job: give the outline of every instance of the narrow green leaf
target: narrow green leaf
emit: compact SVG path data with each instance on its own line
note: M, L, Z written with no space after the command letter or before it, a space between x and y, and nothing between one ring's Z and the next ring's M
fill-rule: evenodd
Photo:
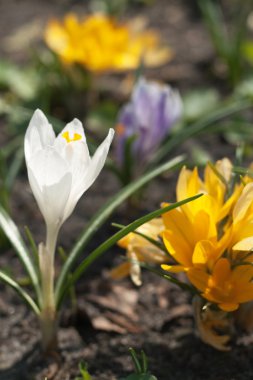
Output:
M37 295L38 299L40 299L40 294L39 281L36 270L36 267L28 253L28 249L25 244L21 236L17 227L13 221L0 204L0 226L12 245L19 257L30 278Z
M134 162L132 150L133 150L133 145L137 137L138 136L134 135L129 137L126 141L124 149L124 160L122 172L120 179L121 180L123 185L126 185L131 182L131 181L133 174Z
M148 360L146 355L144 351L142 350L141 352L142 366L143 373L146 373L148 369Z
M208 0L199 0L198 3L203 16L203 18L207 26L210 36L215 47L219 55L226 60L228 59L228 55L229 51L228 49L230 46L227 31L225 28L221 5L212 1Z
M177 157L159 166L146 174L139 179L126 186L107 202L93 217L83 232L75 245L71 251L66 261L63 266L56 285L56 300L62 299L62 288L63 288L69 273L71 270L75 261L89 241L92 237L102 225L109 217L116 208L120 205L130 196L154 178L168 170L174 169L180 166L183 162L185 156L177 156Z
M253 178L253 170L241 167L234 166L232 170L233 170L234 173L242 175L246 175L252 178Z
M8 275L2 271L0 269L0 280L1 280L5 283L13 288L25 301L31 308L35 313L37 315L41 314L40 313L40 310L38 306L26 291L14 280Z
M23 144L16 152L8 170L7 176L6 179L6 186L9 190L11 189L15 179L17 176L23 164L24 160L24 151Z
M74 379L77 380L92 380L92 378L88 371L87 364L85 362L81 362L79 365L80 374L81 376Z
M141 365L137 356L137 355L136 351L132 348L130 346L129 351L131 356L135 367L135 371L137 374L141 374L143 372L142 369Z
M39 276L39 260L38 249L35 242L31 232L28 226L25 226L24 228L28 241L29 242L32 254L33 254L35 267L37 272L37 276Z
M189 291L191 293L195 295L197 293L198 293L193 286L190 285L179 280L173 276L167 273L166 274L161 271L154 268L144 263L139 263L140 266L161 277L173 283L179 287L183 290Z
M136 220L121 230L116 233L111 237L104 242L87 256L81 263L73 273L69 281L65 280L65 284L61 287L61 291L56 301L57 307L59 308L65 294L69 287L78 280L85 270L99 257L119 240L125 236L129 233L133 231L143 224L159 216L184 204L199 198L203 194L199 194L194 196L178 202L171 204L168 206L154 211Z

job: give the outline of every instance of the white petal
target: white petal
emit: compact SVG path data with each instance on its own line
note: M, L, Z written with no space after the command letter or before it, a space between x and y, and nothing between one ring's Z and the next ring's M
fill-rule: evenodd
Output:
M82 124L78 119L74 119L71 123L67 124L61 133L56 138L54 146L60 155L68 162L73 178L73 185L80 180L84 171L88 166L90 161L90 157L88 147L86 141ZM81 139L79 140L68 142L63 136L64 132L68 132L71 139L76 133L81 136Z
M43 186L49 186L56 183L64 176L66 172L71 172L68 164L58 153L54 148L49 146L44 149L39 151L34 155L30 159L28 163L29 168L32 170L39 184L40 188Z
M47 223L52 224L61 224L65 220L64 217L65 208L71 191L72 180L72 176L68 165L54 149L48 146L46 149L40 151L30 159L28 167L28 174L31 187L40 209Z
M38 183L34 175L32 170L28 167L27 166L28 173L28 177L31 189L36 200L40 210L44 217L43 207L44 209L44 203L43 196L41 188Z
M25 148L25 154L26 162L28 162L31 156L35 154L39 150L43 149L47 146L53 145L55 138L55 134L51 125L44 114L41 110L37 109L34 113L31 119L25 135L25 142L24 140Z
M81 185L83 176L88 167L89 167L91 159L90 158L88 149L87 144L86 144L82 142L76 142L74 146L69 144L66 148L65 151L65 158L68 163L69 164L72 175L72 192L75 193L80 191L78 189Z
M110 128L108 135L101 145L99 146L94 155L90 161L88 167L84 169L84 161L79 169L77 167L75 174L73 171L73 184L70 196L66 206L64 218L66 219L72 212L77 202L83 194L93 183L99 174L104 165L109 149L111 143L114 135L114 130ZM72 161L77 160L77 155ZM79 161L76 161L77 166Z
M37 181L31 170L28 170L29 181L35 197L41 212L45 220L47 225L56 225L60 226L65 221L64 216L64 212L67 201L70 193L71 185L71 173L66 173L56 184L48 186L44 186L41 190Z
M71 189L71 182L72 178L70 173L66 173L61 179L60 181L55 184L50 186L46 186L43 188L43 192L45 204L45 218L49 224L56 224L60 226L67 219L64 217L65 213L65 208L69 198Z
M83 192L87 190L93 183L99 174L103 167L105 163L108 153L114 134L114 130L110 129L108 134L106 138L100 145L97 149L90 162L90 164L84 177L83 188Z
M71 192L68 201L66 205L65 214L64 218L66 219L73 211L75 207L77 202L83 194L83 178L88 167L89 167L90 161L89 153L87 154L88 149L86 144L82 142L76 142L76 145L70 145L69 143L65 150L65 157L69 164L72 176L72 183Z

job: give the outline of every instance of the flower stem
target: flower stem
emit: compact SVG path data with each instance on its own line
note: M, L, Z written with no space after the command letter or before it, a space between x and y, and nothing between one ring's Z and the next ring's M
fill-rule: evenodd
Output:
M46 243L45 247L42 243L39 247L40 259L41 281L42 289L42 304L40 318L41 329L42 339L42 348L44 352L48 352L53 350L57 348L57 315L55 303L54 286L54 260L57 237L59 231L59 227L54 225L47 225Z

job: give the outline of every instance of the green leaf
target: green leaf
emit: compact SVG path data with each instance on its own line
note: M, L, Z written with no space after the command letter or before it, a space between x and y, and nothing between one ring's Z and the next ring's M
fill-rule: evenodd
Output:
M40 294L39 281L38 276L36 271L36 267L34 263L29 255L28 250L21 236L17 227L13 221L0 204L0 226L12 245L19 257L30 278L37 295L38 299L40 299Z
M244 97L253 99L253 76L249 76L246 80L244 80L241 82L239 84L236 88L235 91L235 95L239 97L237 98ZM253 51L252 53L252 64L253 62ZM253 45L253 43L251 44ZM252 47L253 50L253 46Z
M33 99L36 93L38 84L38 78L37 74L34 70L28 69L21 69L17 66L16 66L9 62L0 61L0 87L7 87L15 94L23 100L29 100Z
M8 172L6 178L6 185L9 190L11 189L14 182L20 170L23 165L24 159L24 152L23 143L22 145L15 153L12 161L10 164Z
M33 254L34 260L34 266L36 269L38 278L40 278L39 262L39 258L38 249L34 239L30 230L28 226L26 226L24 227L27 238L30 245L30 249L32 254Z
M177 157L159 166L146 174L139 179L126 186L107 202L93 217L83 232L75 245L71 251L66 261L63 266L56 285L56 300L58 304L60 299L62 299L62 290L65 284L65 282L76 260L92 237L102 225L110 216L115 209L120 205L130 196L136 191L138 190L151 180L167 170L175 169L183 163L184 156L177 156Z
M79 371L80 369L81 378L80 376L75 379L76 380L92 380L92 378L88 371L87 364L85 362L81 362L79 365Z
M233 170L234 173L239 174L244 176L245 175L249 176L249 177L253 178L253 170L241 167L234 166L232 170Z
M132 358L133 364L134 362L135 370L136 374L142 374L144 372L142 366L142 364L139 359L135 350L131 347L130 346L129 351L130 353Z
M228 36L224 27L224 19L222 13L221 5L212 1L208 0L198 0L198 4L203 16L204 22L205 22L211 38L214 46L217 52L222 58L226 59L228 55L228 51L229 43Z
M144 263L139 263L140 266L157 275L173 283L185 291L188 291L194 295L197 293L197 290L192 286L186 283L179 280L166 272L166 274L160 270L158 270Z
M163 214L164 213L179 207L184 204L199 198L203 194L199 194L192 197L188 198L179 202L174 203L170 205L150 213L136 220L121 230L116 233L111 237L104 242L92 252L84 259L73 273L70 280L66 282L62 289L61 294L61 298L57 298L57 308L60 304L64 295L70 286L77 281L86 269L97 259L106 251L111 247L119 240L145 223Z
M201 117L212 111L216 108L219 101L219 95L217 91L213 89L202 90L192 91L183 98L184 110L184 120L191 121L189 122L196 121L200 117Z
M245 41L242 48L242 53L248 61L252 64L253 64L253 43L250 39L249 41Z
M7 274L0 270L0 280L2 281L13 288L25 301L31 308L35 313L35 314L39 315L40 314L40 310L38 306L26 291L14 280Z

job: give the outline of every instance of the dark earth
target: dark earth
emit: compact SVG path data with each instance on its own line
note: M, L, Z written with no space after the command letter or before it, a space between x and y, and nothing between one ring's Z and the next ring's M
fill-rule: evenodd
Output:
M137 289L128 279L116 282L110 279L109 270L122 260L120 248L115 247L95 263L77 284L76 291L77 300L65 304L60 320L59 339L59 352L48 358L42 358L39 347L39 332L37 320L13 291L0 284L0 380L74 380L78 373L78 363L85 361L94 380L114 380L127 375L133 371L133 365L128 352L128 347L134 347L137 351L144 350L149 360L149 369L160 380L253 380L253 336L240 333L235 336L231 351L225 353L217 351L201 342L196 333L195 329L190 295L151 273L143 271L143 286ZM198 87L217 86L221 92L226 93L226 86L218 76L214 77L210 64L214 59L214 53L194 1L186 0L158 0L148 7L136 6L127 11L126 17L139 15L148 17L151 26L160 30L163 38L176 52L172 62L159 69L148 70L146 75L154 79L159 78L176 86L183 92ZM0 54L22 64L27 60L28 51L14 51L6 47L6 37L32 22L45 23L49 17L59 16L70 10L85 14L88 5L85 1L11 0L0 0L1 39ZM58 242L67 251L73 244L90 218L120 186L110 172L104 169L96 182L82 198L73 214L63 227ZM126 223L143 214L158 208L161 201L173 201L177 173L168 173L150 184L138 211L132 211L132 216L126 217L124 204L97 234L82 257L114 232L111 222ZM29 226L38 244L44 237L44 225L29 186L24 168L16 180L11 196L11 214L23 233L25 224ZM215 159L225 156L233 157L235 147L229 146L219 135L201 137L198 143ZM11 247L1 248L0 267L11 270L21 282L24 274L16 256ZM4 146L8 138L7 127L3 118L1 122L0 146ZM175 153L189 153L193 140L183 144ZM58 258L57 269L61 265Z

